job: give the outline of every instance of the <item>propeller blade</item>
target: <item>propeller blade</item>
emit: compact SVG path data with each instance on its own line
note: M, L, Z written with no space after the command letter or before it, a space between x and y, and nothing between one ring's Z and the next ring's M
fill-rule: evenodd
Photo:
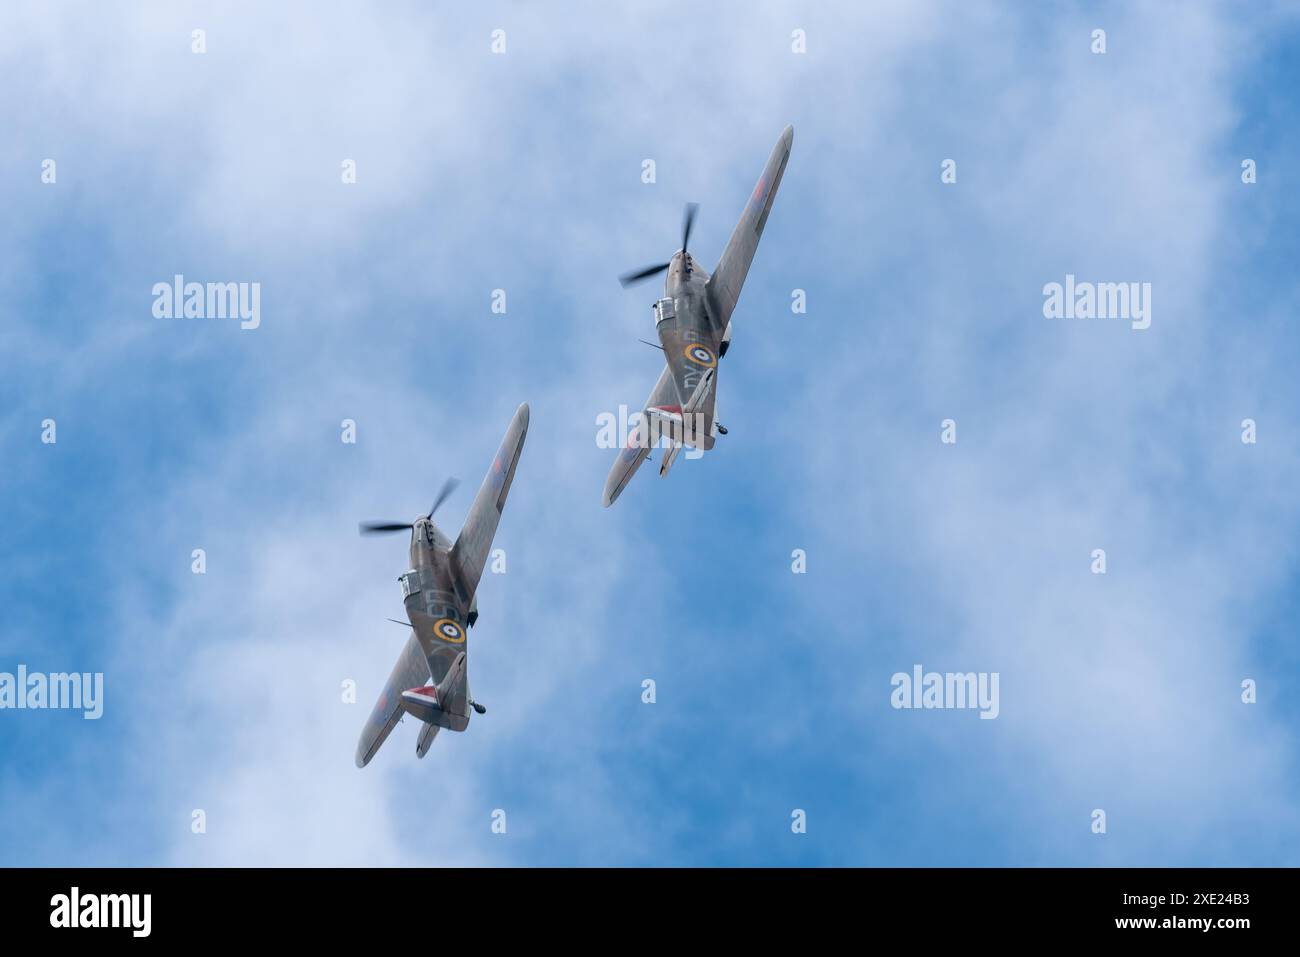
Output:
M359 534L378 534L409 530L413 527L411 523L394 523L372 522L359 523Z
M690 236L695 218L699 207L697 203L687 203L683 212L682 234L682 249L684 253L687 249Z
M665 271L670 264L666 262L659 264L650 266L634 271L622 274L619 278L620 284L625 288L649 278L661 272Z
M457 487L460 483L458 478L453 477L449 477L444 483L433 505L428 514L430 518Z

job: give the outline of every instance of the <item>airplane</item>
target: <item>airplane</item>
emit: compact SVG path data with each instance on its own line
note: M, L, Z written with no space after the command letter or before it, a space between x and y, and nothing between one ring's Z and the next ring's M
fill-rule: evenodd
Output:
M669 261L623 274L619 282L626 288L666 271L664 296L651 305L666 365L644 406L642 419L615 460L604 487L603 504L606 508L616 500L661 437L667 436L672 444L663 456L659 475L666 477L684 444L703 450L713 449L716 435L728 432L715 418L718 361L727 353L731 339L731 319L789 159L794 127L787 125L776 144L712 276L705 272L686 250L698 206L692 203L683 210L682 245Z
M470 709L482 715L487 709L470 697L467 675L467 633L478 618L476 593L525 440L529 422L529 406L525 403L516 410L499 450L482 483L459 536L453 544L433 521L433 515L458 484L454 478L445 482L429 512L410 523L368 522L358 526L363 535L411 530L410 569L398 577L408 619L395 623L410 627L409 638L361 734L355 757L357 768L366 766L404 715L409 714L423 723L416 744L417 758L423 758L441 728L462 732L469 725Z

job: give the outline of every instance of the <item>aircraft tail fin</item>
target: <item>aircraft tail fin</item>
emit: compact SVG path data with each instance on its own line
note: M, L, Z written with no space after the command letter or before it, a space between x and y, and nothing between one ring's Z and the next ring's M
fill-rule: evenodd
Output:
M672 440L672 446L662 459L660 477L667 475L684 444L706 449L713 447L712 423L716 378L716 369L708 369L701 378L685 405L680 410L665 406L648 408L645 414L653 427L652 436L666 435Z
M466 673L466 655L461 651L439 684L409 689L403 692L400 697L402 710L423 722L456 731L464 731L469 721Z

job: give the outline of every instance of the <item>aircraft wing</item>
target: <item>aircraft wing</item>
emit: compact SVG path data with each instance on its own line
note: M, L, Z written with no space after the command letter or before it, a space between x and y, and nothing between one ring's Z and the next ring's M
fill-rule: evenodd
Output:
M706 287L715 323L720 331L726 329L738 300L782 178L789 156L793 138L793 126L787 126L774 148L721 258Z
M511 422L499 450L480 487L465 523L451 551L450 559L453 583L459 600L467 609L473 598L482 575L525 440L529 421L529 408L526 403L520 405Z
M650 443L642 440L649 423L644 422L630 433L627 445L619 453L608 475L603 494L602 505L607 507L613 504L650 452ZM669 370L666 366L646 400L645 409L674 403L676 397L676 388Z
M431 677L425 653L420 642L412 632L399 657L361 734L355 756L356 767L365 767L389 735L402 716L401 697L404 690L424 684Z

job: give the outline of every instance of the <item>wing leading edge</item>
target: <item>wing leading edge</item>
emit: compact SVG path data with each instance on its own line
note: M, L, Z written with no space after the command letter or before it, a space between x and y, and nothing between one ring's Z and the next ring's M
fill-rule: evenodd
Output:
M516 411L497 454L480 487L465 523L451 551L451 566L458 599L468 608L480 581L526 437L529 421L529 406L524 402Z
M735 308L784 173L793 141L793 126L787 126L775 146L721 258L706 287L715 322L720 330L725 330Z
M360 736L354 762L360 768L366 766L402 717L401 694L406 689L419 686L429 679L430 673L424 650L413 632L409 637Z
M602 501L604 507L610 506L616 500L649 453L650 445L644 430L648 429L648 422L643 418L641 424L629 434L627 446L620 450L610 471L605 486ZM674 402L676 397L676 388L669 369L665 367L646 401L645 408L661 406Z

